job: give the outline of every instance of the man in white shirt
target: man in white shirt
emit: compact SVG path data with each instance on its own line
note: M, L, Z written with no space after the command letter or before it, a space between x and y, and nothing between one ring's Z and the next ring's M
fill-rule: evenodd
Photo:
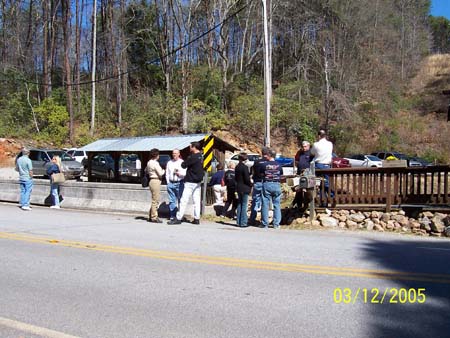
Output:
M184 184L183 180L186 174L186 169L181 168L181 163L184 163L180 156L180 152L177 148L172 151L172 159L167 163L166 170L166 175L167 189L169 200L170 220L173 220L175 218L177 211L179 207L179 203L182 195Z
M333 146L332 142L328 141L326 133L324 130L320 130L318 134L319 140L313 144L313 146L310 151L314 156L313 160L315 163L316 168L320 169L331 168L332 155L333 151Z
M310 152L314 156L313 160L316 169L327 169L331 168L332 156L333 150L333 146L332 142L328 141L326 132L323 130L319 130L318 135L319 141L315 142ZM322 188L320 191L320 205L323 207L327 207L328 203L329 179L329 175L323 175L324 190L325 194L322 196ZM333 192L330 193L331 197L333 197Z

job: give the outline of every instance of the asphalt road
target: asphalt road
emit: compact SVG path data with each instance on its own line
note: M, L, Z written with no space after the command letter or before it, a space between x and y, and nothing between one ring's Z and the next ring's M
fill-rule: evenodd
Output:
M11 204L0 204L0 337L206 337L450 337L450 241L391 234L354 233L341 231L296 231L252 228L240 229L228 224L204 222L199 226L184 223L177 226L148 223L141 216L95 213L34 207L32 212L25 212Z

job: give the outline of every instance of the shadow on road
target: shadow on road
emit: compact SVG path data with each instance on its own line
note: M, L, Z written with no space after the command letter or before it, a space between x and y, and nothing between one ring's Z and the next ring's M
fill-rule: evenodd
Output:
M364 246L363 251L366 259L380 264L384 270L391 270L419 274L414 276L407 274L412 278L418 280L403 280L399 277L392 281L392 288L399 289L403 288L407 290L423 288L426 298L424 304L415 303L411 305L410 298L403 304L399 303L367 304L371 313L371 326L369 330L371 337L394 337L398 338L415 337L450 337L450 242L444 240L440 241L383 241L375 240ZM399 294L395 298L393 293L388 293L390 299L399 301ZM426 281L431 278L435 281Z

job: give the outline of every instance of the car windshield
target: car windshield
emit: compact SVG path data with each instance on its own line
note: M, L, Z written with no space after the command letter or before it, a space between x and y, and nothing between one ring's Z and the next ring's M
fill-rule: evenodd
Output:
M381 161L381 159L375 156L371 155L366 155L367 159L369 159L371 161Z
M48 155L50 158L50 159L54 157L52 156L59 156L61 159L61 161L71 161L75 160L66 152L60 151L47 151Z

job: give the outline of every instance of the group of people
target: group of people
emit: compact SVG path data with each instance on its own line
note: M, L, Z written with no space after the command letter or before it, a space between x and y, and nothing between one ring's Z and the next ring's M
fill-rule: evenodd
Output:
M262 158L256 161L250 171L247 165L248 157L245 152L239 153L239 162L236 166L231 161L226 171L219 165L209 184L213 189L215 196L215 205L223 206L220 216L226 216L231 205L231 217L236 220L236 224L241 227L255 225L257 213L261 211L261 223L264 228L269 227L269 213L270 203L273 207L273 225L275 229L279 228L281 220L281 202L282 192L281 188L282 166L275 159L275 150L263 147L261 151ZM184 161L180 155L180 150L176 149L172 150L172 159L168 162L165 171L159 164L159 149L150 149L150 159L147 164L145 171L149 178L149 187L152 197L148 221L156 223L163 223L158 214L160 199L161 182L165 175L169 200L169 219L168 224L181 224L189 201L192 197L194 208L194 217L193 224L200 224L201 200L201 185L204 176L203 161L200 142L192 142L190 146L190 156ZM320 130L318 134L319 140L311 147L308 141L302 141L302 149L296 154L297 174L301 174L306 169L310 168L310 162L313 161L315 168L324 169L331 167L333 144L328 140L325 131ZM16 168L19 173L20 193L20 205L22 210L30 211L30 197L33 185L33 173L32 163L29 157L29 150L23 148L21 157L17 159ZM53 156L52 162L47 171L50 181L51 208L60 208L59 184L52 179L54 175L62 172L60 156ZM295 199L299 207L304 205L304 191L298 191ZM250 193L252 197L250 213L248 218L248 204ZM324 176L325 191L328 191L328 179Z
M209 184L213 189L215 196L215 205L220 206L224 204L221 214L222 218L226 216L231 205L231 217L236 220L236 224L241 227L246 227L250 225L255 225L257 213L261 210L261 222L263 227L267 228L269 225L269 211L270 203L272 203L274 211L274 218L273 222L274 228L279 228L281 220L281 186L282 166L275 160L276 152L268 148L262 148L262 158L256 161L250 171L247 165L248 157L246 152L240 153L238 157L239 162L236 166L233 162L229 163L226 172L221 165L217 168L220 169L213 175ZM250 214L248 218L248 204L250 193L252 196L252 200Z
M29 157L30 152L28 148L24 148L21 153L22 155L16 160L16 169L19 173L20 199L19 203L22 210L27 211L31 211L30 199L33 186L33 169L32 162ZM51 164L48 168L46 173L50 181L50 189L51 203L50 208L59 209L61 203L59 191L59 183L55 182L53 178L55 173L56 174L62 173L61 158L56 155L51 158Z
M200 224L201 200L201 183L203 179L204 172L203 167L203 159L201 151L201 146L199 142L194 142L190 144L190 155L185 161L181 159L180 152L177 148L172 151L172 159L167 163L166 170L162 169L158 161L159 157L159 149L152 149L150 152L150 159L146 166L145 171L150 180L149 187L152 198L149 214L149 222L162 223L162 220L158 216L158 210L160 199L160 188L164 174L167 182L167 190L169 198L169 208L170 218L167 224L181 224L190 198L192 198L194 203L194 217L193 224Z

